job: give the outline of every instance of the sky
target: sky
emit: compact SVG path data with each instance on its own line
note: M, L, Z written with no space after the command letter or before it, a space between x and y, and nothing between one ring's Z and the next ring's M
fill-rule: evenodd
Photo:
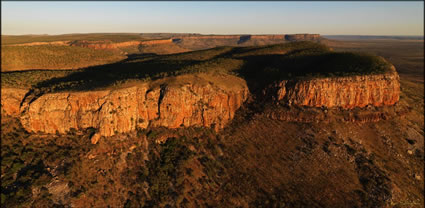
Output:
M182 1L178 2L103 2L99 1L93 2L7 2L1 1L1 35L41 34L92 33L110 32L115 33L121 32L138 33L166 32L185 33L218 34L278 34L315 33L323 35L407 35L424 36L424 2L391 2L309 2L305 1L293 2L244 2L240 1L228 2L213 1L205 2Z

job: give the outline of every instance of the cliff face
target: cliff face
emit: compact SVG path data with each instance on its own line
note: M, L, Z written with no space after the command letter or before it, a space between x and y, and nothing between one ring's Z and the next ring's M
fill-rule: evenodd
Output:
M213 127L217 130L224 127L233 117L235 112L247 98L248 90L244 81L236 78L234 83L237 87L230 88L214 84L202 79L194 83L174 84L158 84L152 87L147 84L142 84L124 89L83 92L52 93L43 95L31 103L25 103L21 111L21 122L24 128L31 132L58 133L64 133L73 128L78 130L91 127L99 129L99 135L110 136L119 133L129 132L137 128L146 128L150 126L161 126L172 128L195 126Z
M340 107L346 109L351 109L357 107L364 107L368 105L379 106L392 105L399 101L400 89L399 77L393 66L391 71L385 74L361 76L342 77L330 78L324 78L309 80L290 81L285 80L275 85L276 91L276 99L294 105L317 107Z
M98 136L107 136L132 131L138 128L157 127L161 126L171 128L198 126L211 127L217 130L221 129L233 118L235 113L248 97L248 89L244 80L231 76L225 77L226 81L219 83L221 78L199 77L192 75L184 75L175 80L170 78L150 83L139 84L120 89L77 92L50 93L42 95L33 101L26 100L22 102L28 90L2 88L1 105L3 114L19 117L24 128L31 132L56 133L65 133L73 129L80 130L91 127L99 130ZM350 109L369 105L380 106L392 105L399 101L400 90L399 77L394 68L390 73L378 75L326 78L307 80L285 80L277 83L266 92L267 95L273 94L276 100L293 105L316 107L340 107L346 109ZM371 121L377 120L371 117Z
M1 91L1 113L7 115L14 116L18 116L20 111L19 107L20 107L21 102L25 96L27 92L27 90L12 88L3 88L2 86Z

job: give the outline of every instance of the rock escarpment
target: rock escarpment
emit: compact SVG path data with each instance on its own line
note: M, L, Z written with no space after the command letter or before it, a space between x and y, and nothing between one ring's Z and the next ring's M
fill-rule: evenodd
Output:
M14 116L18 116L20 111L20 105L25 96L28 91L23 89L11 88L2 87L1 90L1 113L7 115Z
M248 89L244 81L232 76L232 87L212 83L205 78L184 76L180 79L178 84L169 84L169 82L157 83L153 86L148 84L141 84L131 87L113 90L108 90L81 92L48 93L41 96L30 103L24 103L21 109L21 122L24 128L31 132L56 133L65 133L73 129L80 130L88 128L97 128L100 135L107 136L131 131L137 128L146 128L150 126L161 126L172 128L195 126L213 127L217 130L223 128L233 117L236 111L248 97ZM195 79L191 81L180 83L184 80Z
M392 105L399 101L400 89L399 77L394 67L392 67L390 71L384 74L372 75L355 76L311 79L307 80L284 80L276 84L275 85L276 99L282 102L294 105L316 107L340 107L344 109L351 109L357 107L364 107L368 105L377 106L381 106Z
M267 47L250 47L247 54L244 50L217 49L176 55L162 56L161 59L131 60L95 70L80 71L71 75L34 84L31 91L3 88L1 100L3 114L19 117L23 127L30 132L56 133L65 133L73 129L80 130L93 127L98 130L97 139L100 135L107 136L132 131L139 128L160 127L174 128L195 126L213 128L217 130L222 128L234 117L235 113L248 98L248 84L255 95L263 90L264 94L252 97L251 101L260 104L268 104L269 98L273 98L281 103L289 105L311 107L316 110L321 107L346 109L361 108L368 106L389 106L398 102L400 94L399 76L393 66L378 57L350 54L343 56L316 56L320 58L325 57L329 64L318 67L315 74L307 74L315 63L299 69L291 64L291 57L285 56L288 51L312 48L321 49L319 44L305 42L300 42ZM16 86L29 76L41 76L30 71L26 77L21 74L10 74L6 86ZM292 110L298 108L288 108L289 112L284 112L275 117L283 120L298 117ZM380 114L359 118L365 121L374 121L384 116ZM300 120L318 120L303 112L306 117ZM235 56L220 56L235 51ZM329 50L324 47L322 54L330 54ZM251 109L249 105L248 110L263 110L255 107ZM351 71L343 66L351 67L354 63L354 67ZM282 80L287 77L296 77L296 79ZM243 79L234 75L244 76L249 84ZM174 65L176 59L182 66ZM157 71L164 65L164 72ZM143 72L148 76L141 80ZM144 81L152 78L157 81ZM299 71L293 76L289 73ZM274 81L273 85L265 87ZM122 67L127 70L121 71Z

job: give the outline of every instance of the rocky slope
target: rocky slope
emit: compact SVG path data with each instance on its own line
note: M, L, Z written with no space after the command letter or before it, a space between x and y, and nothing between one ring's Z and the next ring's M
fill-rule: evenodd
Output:
M99 135L109 136L119 133L128 132L139 128L143 129L149 126L161 126L172 128L195 126L213 127L218 130L224 127L234 116L235 112L243 103L247 99L248 91L246 84L243 80L235 77L228 78L234 86L216 85L206 76L195 76L188 75L179 78L178 84L165 80L148 84L141 84L131 87L113 90L78 92L50 93L42 95L32 102L26 101L22 104L20 120L23 126L29 132L58 133L66 133L72 129L81 130L88 128L98 129Z

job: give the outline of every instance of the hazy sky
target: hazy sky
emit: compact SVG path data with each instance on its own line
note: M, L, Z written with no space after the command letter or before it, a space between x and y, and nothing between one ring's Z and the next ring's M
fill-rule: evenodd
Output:
M211 34L279 34L302 33L317 33L325 35L424 35L424 2L418 2L261 2L98 2L2 2L1 29L3 34L51 34L113 32L135 32L139 33L160 32L179 32Z

